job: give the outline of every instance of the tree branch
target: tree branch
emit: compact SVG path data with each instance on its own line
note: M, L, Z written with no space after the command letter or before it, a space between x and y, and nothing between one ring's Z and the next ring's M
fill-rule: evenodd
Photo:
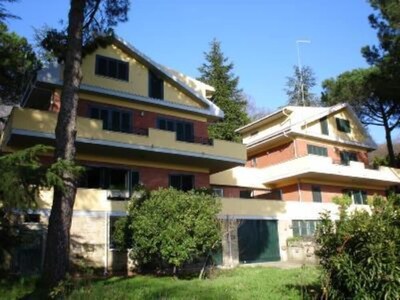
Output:
M97 0L95 4L95 5L90 13L88 18L89 18L87 22L84 25L82 29L84 31L92 22L99 8L99 7L101 0Z

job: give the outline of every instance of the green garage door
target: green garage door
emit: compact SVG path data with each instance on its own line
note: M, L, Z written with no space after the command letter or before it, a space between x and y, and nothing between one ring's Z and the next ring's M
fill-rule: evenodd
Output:
M280 260L278 235L277 226L277 221L271 220L241 220L238 230L239 254L239 259L241 263L250 263L259 262L276 261Z

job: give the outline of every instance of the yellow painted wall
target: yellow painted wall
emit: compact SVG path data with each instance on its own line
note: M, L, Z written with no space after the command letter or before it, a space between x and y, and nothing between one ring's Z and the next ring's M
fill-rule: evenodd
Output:
M193 99L182 92L174 86L169 83L164 81L164 99L173 102L181 104L183 104L200 108L205 107L204 103L202 106L199 102L194 102Z
M94 86L141 95L142 96L148 97L148 68L114 45L110 45L105 48L99 48L92 54L85 57L82 64L83 79L82 83ZM96 54L121 60L129 63L129 81L120 80L94 74L95 73ZM164 98L169 101L195 107L205 107L206 105L201 103L199 100L185 94L176 87L164 81Z
M250 131L245 133L243 136L243 143L247 144L278 131L287 126L290 124L288 118L285 116L276 120L269 122L258 127Z
M329 116L327 120L328 121L329 137L331 137L346 141L349 141L362 143L367 140L367 136L364 135L362 128L360 128L354 119L352 115L346 110L342 110L338 112ZM316 134L321 135L321 130L320 121L318 120L304 126L303 129L305 133ZM336 118L340 118L345 119L350 121L351 132L349 133L342 132L337 129Z
M134 145L141 145L149 147L160 148L212 155L242 160L246 161L246 153L245 146L241 144L222 140L214 140L213 146L190 143L176 140L176 134L173 132L149 128L149 136L142 136L118 132L103 130L102 121L88 118L78 117L77 124L78 137L83 138L100 140L113 142L117 142ZM30 109L21 109L15 108L13 111L12 128L47 133L54 133L57 117L57 113Z

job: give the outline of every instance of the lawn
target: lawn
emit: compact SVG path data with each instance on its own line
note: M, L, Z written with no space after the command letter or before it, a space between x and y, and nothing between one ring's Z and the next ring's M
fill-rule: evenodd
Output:
M189 299L300 299L307 298L313 295L313 286L318 286L319 271L315 268L282 269L255 267L242 267L232 270L218 271L209 279L202 280L194 279L186 280L167 277L137 276L129 278L115 277L84 284L78 283L67 299ZM32 288L32 281L17 282L12 285L0 282L0 298L9 299L16 299L30 292Z

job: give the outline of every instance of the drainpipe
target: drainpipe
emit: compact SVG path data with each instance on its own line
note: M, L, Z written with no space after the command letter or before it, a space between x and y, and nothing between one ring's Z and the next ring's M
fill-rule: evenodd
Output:
M302 196L301 189L301 185L299 180L297 180L297 184L299 197L299 202L302 202Z
M287 135L287 132L283 132L283 135L287 138L291 139L293 143L294 149L294 155L296 159L298 156L297 150L297 146L296 139L293 138ZM288 115L285 111L285 109L283 109L282 112L286 117L289 117L289 113ZM290 122L290 119L289 120Z
M228 234L229 251L230 263L230 267L232 267L233 263L232 251L231 236L231 225L229 220L229 216L227 215Z
M104 217L105 215L105 232L104 236L105 240L105 244L104 263L104 271L103 275L106 276L108 275L108 251L109 245L108 241L109 231L109 221L108 212L105 212Z

